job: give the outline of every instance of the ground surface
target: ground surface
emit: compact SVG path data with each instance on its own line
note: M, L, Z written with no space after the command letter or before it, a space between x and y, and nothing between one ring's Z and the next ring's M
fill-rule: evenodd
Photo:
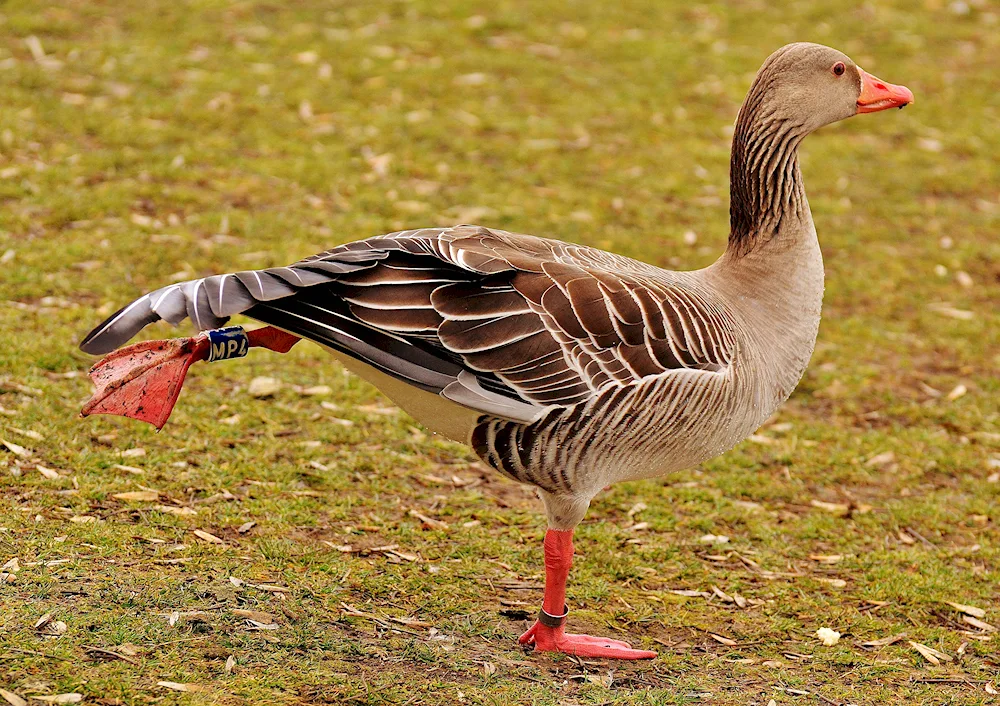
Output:
M997 657L1000 461L999 154L1000 8L991 2L800 3L779 11L775 3L599 2L81 2L6 2L0 10L0 438L0 613L0 696L8 700L76 693L92 704L684 704L988 703L999 686ZM338 243L406 227L473 222L588 243L678 269L707 265L725 244L729 128L754 71L771 49L800 38L838 45L874 73L915 90L912 109L854 119L807 140L802 164L828 268L825 316L813 364L792 399L758 436L705 466L658 481L621 485L598 497L578 536L579 561L571 580L572 625L659 650L654 663L622 665L525 654L514 642L540 601L542 517L532 493L483 470L467 449L429 437L370 388L306 344L284 357L259 351L242 361L194 368L175 414L163 433L127 420L75 416L91 390L76 343L96 321L135 296L172 279L285 263ZM271 397L252 397L248 383L261 375L283 383ZM843 633L838 644L824 647L814 634L823 627ZM933 665L910 641L945 654ZM980 621L945 602L982 608ZM906 633L889 646L860 644ZM145 335L175 335L163 325Z

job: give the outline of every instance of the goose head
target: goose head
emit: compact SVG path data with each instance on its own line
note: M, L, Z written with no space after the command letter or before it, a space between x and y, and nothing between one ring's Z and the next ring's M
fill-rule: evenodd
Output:
M758 73L747 99L747 107L753 101L759 115L797 125L802 136L823 126L855 115L902 107L914 102L913 94L908 88L888 83L864 71L850 57L835 49L814 43L794 43L777 50L765 62Z
M730 251L741 257L769 240L783 223L798 222L795 218L785 219L786 215L796 216L807 210L796 154L798 144L806 135L823 126L855 115L908 105L914 101L912 92L905 87L887 83L863 70L845 54L829 47L810 43L794 43L778 49L766 60L757 74L737 118L732 145L730 177Z

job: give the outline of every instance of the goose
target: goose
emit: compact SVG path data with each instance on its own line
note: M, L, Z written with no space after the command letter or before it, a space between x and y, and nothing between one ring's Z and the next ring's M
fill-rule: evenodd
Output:
M95 328L80 344L84 352L109 355L91 371L99 390L83 412L120 414L164 425L191 362L238 356L254 345L284 352L302 338L324 346L350 370L367 379L431 431L470 445L489 466L511 479L537 487L549 523L544 538L544 594L537 620L519 639L535 649L599 658L646 659L657 655L619 640L566 632L566 584L573 558L572 534L597 492L616 482L655 477L696 465L728 450L756 430L787 399L806 368L817 337L824 284L823 262L796 154L804 136L836 120L913 103L912 91L871 76L840 51L814 43L793 43L778 49L764 61L738 114L732 141L730 229L727 249L713 265L696 271L671 271L591 247L472 225L408 230L343 244L285 267L217 275L169 285L138 298ZM144 327L162 318L175 325L186 317L203 333L194 338L140 343L115 351ZM237 313L268 325L248 333L239 327L221 328Z

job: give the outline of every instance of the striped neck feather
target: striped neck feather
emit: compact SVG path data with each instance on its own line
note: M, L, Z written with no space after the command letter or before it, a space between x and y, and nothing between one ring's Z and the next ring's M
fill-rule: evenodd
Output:
M767 80L759 76L743 105L737 121L732 144L730 179L731 204L730 209L731 229L728 248L731 254L742 257L773 238L790 218L801 221L807 209L805 194L796 149L806 133L803 125L779 115L777 108L766 101Z

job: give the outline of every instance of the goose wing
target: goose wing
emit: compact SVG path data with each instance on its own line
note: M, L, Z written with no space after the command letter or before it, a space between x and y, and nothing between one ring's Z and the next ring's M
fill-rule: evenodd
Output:
M346 244L286 267L226 274L170 285L141 297L97 326L80 345L86 353L106 353L125 343L143 327L161 318L175 324L189 316L199 329L216 328L238 312L334 348L409 383L473 409L516 421L531 422L548 406L568 406L586 400L607 384L623 385L680 368L719 371L730 363L735 345L731 320L689 279L610 253L556 241L468 226L407 231Z

